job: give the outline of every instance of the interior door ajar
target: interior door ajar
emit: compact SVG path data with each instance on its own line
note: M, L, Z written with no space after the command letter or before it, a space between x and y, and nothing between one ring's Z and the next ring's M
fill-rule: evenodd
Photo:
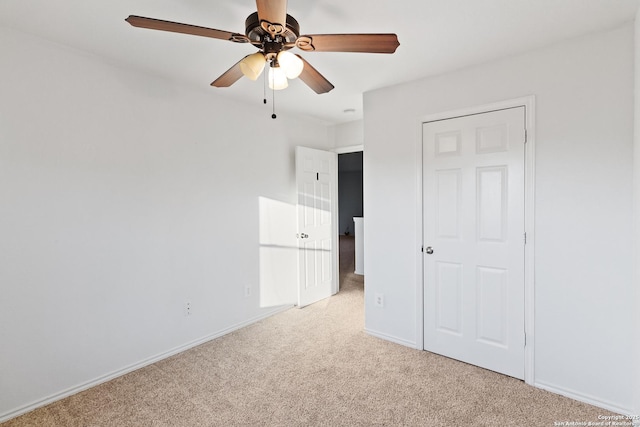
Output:
M524 379L524 280L524 252L525 248L524 203L525 107L518 107L425 123L423 123L423 190L424 346L427 350L511 376Z
M334 239L337 234L337 199L336 195L337 167L337 157L335 153L303 147L296 147L296 164L297 200L299 282L298 289L298 307L303 307L328 297L337 292L337 250Z

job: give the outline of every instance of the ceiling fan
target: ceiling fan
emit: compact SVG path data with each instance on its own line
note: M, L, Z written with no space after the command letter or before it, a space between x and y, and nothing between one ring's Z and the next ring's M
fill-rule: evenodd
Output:
M236 33L198 26L132 15L125 19L132 26L226 40L238 43L250 43L260 50L256 53L246 56L210 84L216 87L229 87L243 76L256 80L263 70L266 64L269 64L269 88L276 90L286 88L288 80L298 77L319 95L330 91L335 87L303 58L287 51L295 47L305 52L335 52L394 53L399 44L396 34L330 34L300 35L299 23L291 16L287 14L287 0L256 0L257 11L248 16L245 23L245 34Z

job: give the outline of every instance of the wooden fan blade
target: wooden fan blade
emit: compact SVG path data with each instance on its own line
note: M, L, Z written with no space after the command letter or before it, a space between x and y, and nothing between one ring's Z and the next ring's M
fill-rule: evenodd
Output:
M296 41L296 46L304 51L335 52L387 53L394 53L399 45L399 42L396 34L321 34L317 35L304 35L299 37Z
M219 77L213 82L212 81L211 86L218 87L228 87L232 85L242 77L244 76L240 68L240 62L243 60L240 60L228 70Z
M326 93L334 89L334 86L312 66L303 58L296 54L303 62L304 66L302 73L300 74L299 78L313 90L317 93L320 94Z
M282 33L286 30L287 0L256 0L257 12L262 28L273 35Z
M143 28L179 33L226 40L237 42L249 42L248 38L241 34L209 28L162 20L132 15L124 19L133 26Z

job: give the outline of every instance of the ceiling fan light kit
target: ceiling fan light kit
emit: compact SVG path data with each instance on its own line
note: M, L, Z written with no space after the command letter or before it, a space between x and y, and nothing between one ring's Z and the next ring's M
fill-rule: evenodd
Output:
M280 74L284 73L284 78L289 79L294 79L300 76L304 68L304 63L298 56L286 51L280 51L270 64L270 74L276 73L281 80ZM248 78L254 81L259 77L264 69L267 62L267 58L262 51L247 56L241 60L239 64L242 74ZM282 89L286 87L279 84L276 90ZM273 71L277 69L283 71ZM270 76L269 81L272 81Z
M194 35L225 40L237 43L250 43L260 51L246 56L210 84L215 87L230 87L244 75L252 80L257 80L267 63L269 64L269 87L274 90L285 89L288 85L288 79L299 78L318 94L327 93L335 87L303 58L288 51L295 47L305 52L349 52L393 54L399 45L397 34L330 34L300 35L300 28L296 19L287 14L287 0L256 0L257 11L249 15L245 22L245 35L232 32L132 15L125 20L133 26L143 28Z

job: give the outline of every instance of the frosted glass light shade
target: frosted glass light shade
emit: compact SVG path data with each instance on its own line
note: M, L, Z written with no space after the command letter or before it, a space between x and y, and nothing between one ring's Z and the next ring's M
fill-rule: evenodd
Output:
M266 64L266 60L263 53L259 52L246 56L240 63L240 69L244 75L250 79L255 81L259 77L263 70Z
M303 61L297 56L287 51L283 51L278 54L277 59L279 64L284 70L287 78L294 79L298 77L301 73L303 71L304 65Z
M284 70L280 67L269 67L269 74L268 78L269 82L269 88L275 90L279 90L284 89L288 87L288 82L286 74Z

